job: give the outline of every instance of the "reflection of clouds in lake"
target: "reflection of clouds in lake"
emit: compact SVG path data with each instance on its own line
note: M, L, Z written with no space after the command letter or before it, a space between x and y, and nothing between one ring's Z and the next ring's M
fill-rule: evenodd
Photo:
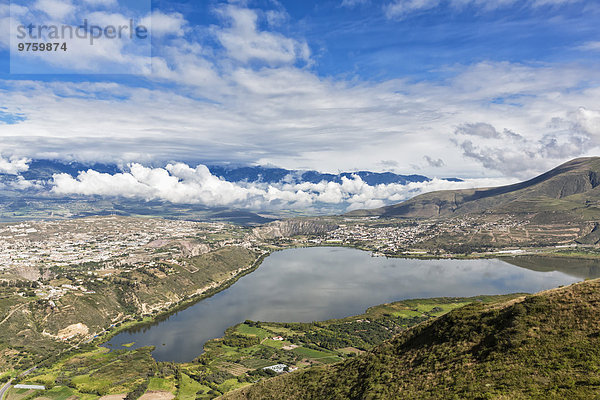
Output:
M159 360L189 361L201 353L206 340L221 336L226 328L248 319L266 321L307 322L360 314L373 305L410 298L439 297L463 297L484 294L501 294L519 292L533 292L575 282L580 279L558 272L538 272L522 268L495 259L467 260L436 260L388 259L381 257L371 257L369 253L358 250L326 247L318 248L293 249L272 253L254 273L241 278L235 285L176 314L147 330L130 334L124 333L110 340L114 345L135 342L135 346L154 345L158 347L153 354Z

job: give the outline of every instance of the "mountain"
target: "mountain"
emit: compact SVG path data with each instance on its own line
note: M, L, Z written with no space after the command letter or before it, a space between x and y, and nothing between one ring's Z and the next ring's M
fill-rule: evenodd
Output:
M600 366L600 280L593 280L520 298L503 303L489 304L475 303L451 312L433 321L421 324L399 335L369 352L338 364L281 375L226 395L225 399L460 399L584 399L598 398L600 391L600 378L597 372Z
M529 213L554 212L579 215L600 212L600 156L574 159L530 180L512 185L490 188L438 191L420 195L402 203L371 210L359 210L351 212L348 216L366 216L426 218L475 213Z
M306 210L302 205L292 204L287 208L284 201L274 200L270 209L265 209L241 204L229 207L209 206L198 204L175 204L160 198L149 201L124 196L60 194L53 191L53 176L57 174L67 174L76 178L80 172L91 170L104 174L115 174L130 171L128 166L106 163L63 162L52 160L35 159L28 162L28 169L17 174L0 173L0 222L13 222L28 219L66 218L93 215L158 216L168 218L180 218L196 220L226 221L248 225L253 225L270 222L275 218L305 215ZM430 178L420 175L401 175L388 172L380 173L367 171L349 172L334 174L260 166L218 166L207 166L212 174L224 180L244 186L254 186L264 189L269 185L283 188L287 184L295 184L329 182L341 183L344 179L353 179L357 175L370 186L392 183L404 185L413 182L428 182ZM309 211L314 214L337 214L348 208L348 203L341 201L337 203L323 202L316 205ZM461 181L455 178L447 178L451 181ZM189 163L193 167L197 164Z
M29 169L20 174L27 180L46 180L51 179L54 174L65 173L75 177L81 171L86 171L91 169L101 173L106 173L113 174L121 172L119 167L115 164L95 163L86 164L78 162L71 162L65 163L49 160L32 160L29 164Z
M426 182L432 179L421 175L401 175L389 172L379 173L367 171L345 172L334 174L324 173L312 170L307 171L258 166L246 167L234 167L210 166L208 167L212 174L231 182L255 182L272 183L289 182L300 183L305 182L318 183L323 181L341 183L343 178L353 179L354 174L358 176L369 185L388 184L392 183L405 184L413 182ZM455 181L461 181L460 179L454 178L449 178L446 180Z
M230 182L253 182L274 183L289 182L300 183L305 182L318 183L323 181L341 183L343 178L351 179L355 174L369 185L388 184L392 183L405 184L413 182L426 182L432 179L422 175L402 175L389 172L382 173L367 171L343 172L336 174L324 173L313 170L291 170L280 168L261 166L229 166L209 165L208 167L212 174ZM29 169L19 174L29 181L47 181L55 174L66 173L74 177L80 172L91 169L101 173L113 174L124 171L117 164L97 163L65 162L35 159L29 163ZM0 181L15 179L15 175L0 174ZM449 181L460 182L459 178L444 178ZM196 166L192 162L190 166Z

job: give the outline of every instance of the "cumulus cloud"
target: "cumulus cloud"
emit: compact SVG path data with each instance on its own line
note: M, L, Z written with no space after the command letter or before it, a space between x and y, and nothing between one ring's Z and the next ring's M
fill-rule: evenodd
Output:
M317 169L322 171L392 169L404 174L419 168L424 175L436 174L443 159L446 176L470 177L493 176L529 177L574 156L594 153L600 144L594 108L600 101L600 90L594 86L600 79L600 70L594 66L524 64L505 62L483 62L458 67L443 81L393 79L378 81L349 80L344 77L322 77L305 65L311 63L310 52L303 38L285 36L271 28L282 16L245 8L239 2L218 8L221 24L206 29L207 42L176 34L188 24L173 13L163 32L172 32L156 50L152 61L153 72L140 88L131 82L75 82L3 81L0 90L7 112L24 116L18 123L0 126L0 139L5 153L40 158L76 159L80 161L165 162L172 160L195 160L207 163L226 161L275 165L291 169ZM81 63L93 60L82 56Z
M576 110L568 113L563 117L552 118L545 127L547 132L536 138L527 138L506 128L501 133L493 125L480 123L472 124L465 124L458 127L454 133L460 137L456 142L462 150L465 157L476 160L486 168L499 171L506 175L524 178L529 177L541 168L548 169L556 165L558 160L567 160L588 153L590 149L597 149L600 145L600 111L580 107ZM476 143L469 136L483 138Z
M427 162L429 166L437 168L441 168L441 167L445 166L445 162L440 158L436 159L434 159L426 155L427 156L424 156L425 161Z
M194 168L182 163L170 164L163 168L151 168L135 163L129 165L128 171L114 174L101 173L93 170L81 171L76 178L66 174L55 174L51 184L53 193L63 195L103 196L132 198L144 200L159 200L179 204L200 204L208 206L229 206L244 207L258 210L288 207L301 208L317 207L327 205L347 210L377 207L398 202L427 191L463 188L485 185L512 182L508 180L475 180L464 182L451 182L439 179L417 183L368 185L359 176L343 177L341 183L324 181L317 183L304 182L291 183L284 180L276 184L254 183L232 183L212 175L206 166L200 165Z
M413 83L397 80L378 83L356 83L322 79L309 71L294 66L258 69L242 67L219 73L201 54L202 49L173 49L173 64L165 67L163 78L185 83L192 94L165 88L138 88L116 83L5 81L0 93L8 107L5 112L22 114L23 122L1 126L0 137L5 154L20 154L31 157L75 158L81 161L113 161L122 162L183 159L216 162L227 160L242 163L272 164L291 169L315 169L332 172L342 169L382 169L381 160L391 160L396 171L405 173L422 164L424 175L436 174L436 167L423 163L425 154L433 160L443 159L446 165L445 176L473 177L473 170L485 174L513 174L506 176L530 177L566 160L567 153L576 156L594 153L600 144L596 104L600 104L600 90L588 86L586 82L600 80L600 70L568 66L552 68L505 63L481 63L469 67L442 83ZM496 154L514 154L514 162L505 167L507 160L483 161ZM519 98L518 103L494 101L509 97ZM557 146L569 142L570 150L556 151ZM369 140L365 142L365 132L369 132Z
M4 158L0 154L0 174L17 175L22 172L29 170L29 164L31 160L27 158L22 158L12 157L8 159Z
M40 182L28 180L21 176L17 176L16 179L11 180L5 183L5 186L9 188L23 191L24 190L34 189L37 190L42 190L43 186Z
M263 62L269 65L292 64L298 61L309 62L310 50L306 42L293 39L274 32L262 31L258 29L258 14L255 10L229 5L219 9L219 13L229 24L229 28L216 30L216 35L221 43L225 48L231 58L245 63L255 61Z
M187 23L187 22L181 13L174 13L166 14L156 9L152 14L147 16L140 21L141 25L151 28L152 36L158 38L169 35L179 36L183 36L184 32L184 27Z
M39 52L22 52L12 54L11 71L19 73L72 73L76 72L95 73L134 73L139 74L150 73L151 49L151 40L136 40L136 35L130 36L129 31L109 37L105 34L100 35L98 31L109 26L117 27L128 26L130 21L137 21L150 11L148 6L145 10L143 2L117 2L113 0L90 0L74 2L70 0L37 0L33 2L25 0L11 0L10 11L12 22L9 26L10 34L13 38L18 36L17 27L33 24L32 37L26 39L30 41L34 39L55 42L59 39L66 44L67 51ZM88 27L85 38L70 34L70 30L52 30L48 27L57 27L70 26L72 30L79 29L87 22ZM157 37L162 34L166 24L165 19L172 17L160 14L157 18ZM92 25L96 29L92 40Z
M501 136L491 124L479 122L480 123L476 123L464 124L458 127L455 133L458 134L463 134L475 136L479 136L485 138L497 138Z

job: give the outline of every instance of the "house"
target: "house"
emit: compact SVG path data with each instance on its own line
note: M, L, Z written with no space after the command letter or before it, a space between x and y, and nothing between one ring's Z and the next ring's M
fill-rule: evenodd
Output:
M269 370L273 371L277 373L281 373L285 372L285 368L287 368L287 365L283 364L275 364L277 365L267 366L269 367L264 367L263 370Z
M45 386L39 385L35 385L19 384L14 385L15 389L19 389L38 390L44 390L46 389Z

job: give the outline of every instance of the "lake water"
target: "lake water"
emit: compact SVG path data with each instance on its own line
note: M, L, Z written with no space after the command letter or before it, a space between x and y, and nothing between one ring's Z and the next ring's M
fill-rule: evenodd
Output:
M158 361L187 362L200 355L207 340L222 336L226 328L248 319L258 321L307 322L360 314L372 305L412 298L453 296L460 297L487 294L504 294L518 292L531 293L576 282L599 273L597 267L583 270L573 265L576 261L559 261L554 268L541 268L540 265L551 264L547 260L529 261L524 268L496 259L460 260L424 260L371 257L370 253L348 248L323 247L292 249L276 252L267 257L257 270L243 277L231 287L178 312L155 324L122 332L109 341L108 345L117 348L127 343L135 342L134 347L154 345L156 349L153 354Z

